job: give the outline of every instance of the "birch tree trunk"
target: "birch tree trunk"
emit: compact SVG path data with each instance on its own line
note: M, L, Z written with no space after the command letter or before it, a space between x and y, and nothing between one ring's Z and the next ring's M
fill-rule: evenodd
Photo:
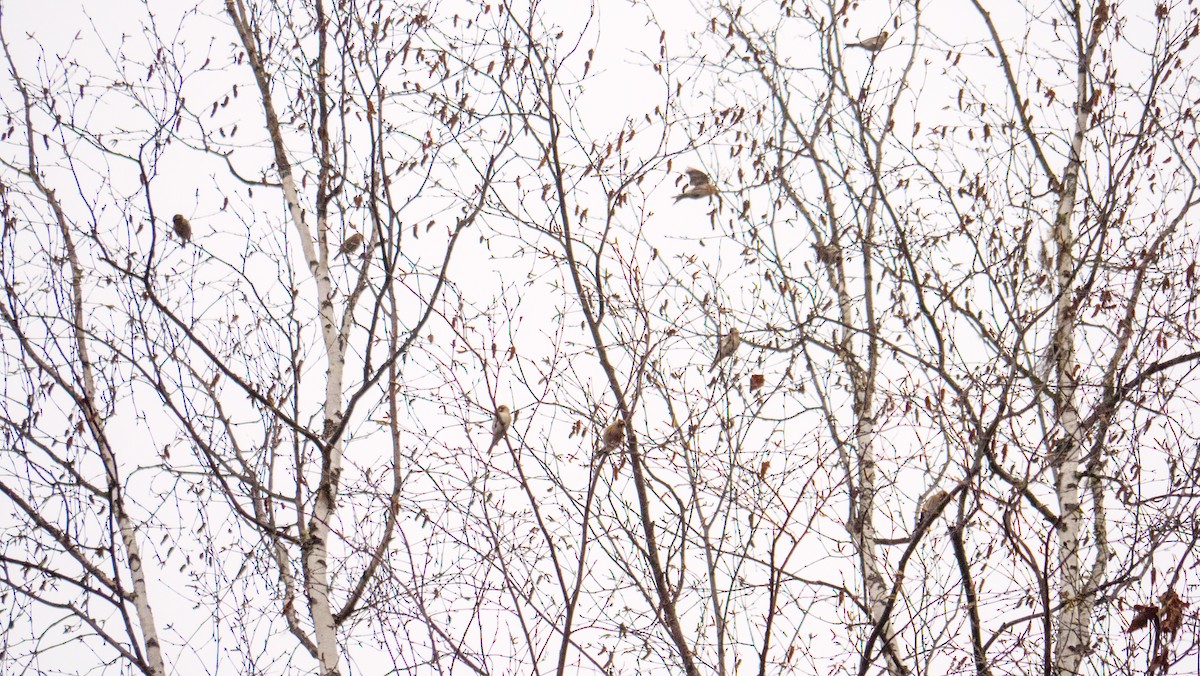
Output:
M92 349L93 321L85 301L87 286L94 282L85 269L76 245L77 230L40 167L34 113L35 105L25 80L21 77L4 32L3 13L0 9L0 37L9 71L21 100L20 114L25 160L17 169L34 187L48 212L63 249L57 253L68 267L64 320L70 327L69 342L73 350L71 363L60 365L53 361L54 348L41 345L35 317L21 317L22 304L13 292L15 277L8 280L9 303L0 309L0 315L23 350L47 378L68 392L68 398L81 419L77 432L85 427L103 467L103 491L78 474L71 460L50 451L51 466L59 462L82 487L103 498L110 519L115 521L121 548L114 542L109 552L114 576L110 578L97 567L85 564L82 581L76 581L67 573L53 573L50 577L88 589L93 582L107 591L119 615L125 616L125 603L132 603L138 632L128 627L130 650L123 650L121 641L100 626L104 616L89 617L87 597L80 605L68 604L77 619L94 628L107 642L121 650L123 657L151 676L167 674L139 540L140 535L126 495L126 479L122 472L122 448L114 443L106 418L111 409L98 385L98 368L104 368ZM78 562L83 563L89 554L82 542L76 541L70 525L61 530L37 511L46 507L32 504L3 486L2 490L47 534ZM131 587L125 590L121 576L128 574ZM9 213L13 205L5 198L4 212ZM30 321L35 322L32 334L27 332ZM31 419L36 419L40 412L31 412ZM70 450L72 438L64 445ZM26 427L24 433L34 437Z
M1056 674L1077 674L1091 650L1091 624L1100 582L1106 579L1109 552L1104 542L1088 542L1081 485L1087 444L1078 409L1079 365L1076 355L1076 330L1079 306L1079 270L1075 254L1076 234L1072 226L1083 164L1084 142L1094 105L1093 58L1106 21L1107 8L1101 0L1094 21L1087 21L1078 2L1073 7L1074 30L1079 51L1075 71L1075 119L1054 222L1053 239L1055 246L1056 299L1054 331L1052 344L1055 412L1060 432L1050 461L1059 505L1058 542L1059 602L1062 606L1055 640L1054 661ZM1093 500L1089 507L1088 519L1101 523L1106 519L1102 502Z
M336 507L342 467L342 383L347 341L345 329L352 321L352 306L342 307L343 321L339 323L328 266L330 258L325 234L329 226L326 209L331 169L328 135L328 94L325 89L327 73L325 60L329 26L326 22L323 0L316 2L318 51L315 93L319 101L318 136L320 140L316 222L317 236L308 227L301 209L299 194L272 97L271 81L256 46L255 30L241 0L226 0L226 10L240 37L261 96L266 126L274 151L276 167L292 225L296 230L305 260L313 276L326 364L326 379L321 440L321 464L314 508L306 530L300 534L303 563L303 584L313 624L317 659L323 676L339 675L340 652L330 593L330 575L328 567L330 526Z

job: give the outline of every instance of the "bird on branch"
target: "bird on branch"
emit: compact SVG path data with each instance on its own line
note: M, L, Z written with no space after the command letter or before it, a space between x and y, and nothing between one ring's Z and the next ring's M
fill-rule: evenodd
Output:
M181 214L175 214L172 219L174 232L185 243L190 242L192 231L189 221Z
M713 371L719 362L732 356L736 351L741 343L740 334L736 327L732 327L726 335L718 341L718 349L710 367L709 372Z
M917 527L919 528L936 513L951 496L945 491L939 489L926 497L919 506Z
M492 440L488 450L491 451L507 433L512 423L512 414L508 405L500 405L495 412L492 427Z
M361 233L355 232L345 239L340 248L338 254L339 256L352 254L357 251L362 244L364 238Z
M861 41L856 43L848 43L845 48L858 47L871 52L878 52L883 48L889 36L888 31L884 31L878 35Z
M605 457L622 443L625 437L626 422L623 418L619 418L603 430L602 437L602 445L597 455L601 458Z

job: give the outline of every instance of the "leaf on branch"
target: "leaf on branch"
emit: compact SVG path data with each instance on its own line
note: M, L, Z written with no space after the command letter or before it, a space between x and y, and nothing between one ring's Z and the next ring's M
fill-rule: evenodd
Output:
M1157 619L1158 609L1155 605L1134 605L1135 615L1125 633L1132 633L1138 631L1147 627L1151 621Z
M1148 674L1152 674L1159 673L1166 674L1169 663L1168 647L1164 646L1149 663Z
M1163 634L1174 635L1182 625L1184 609L1190 604L1183 601L1173 589L1169 589L1158 598L1162 605L1161 618Z

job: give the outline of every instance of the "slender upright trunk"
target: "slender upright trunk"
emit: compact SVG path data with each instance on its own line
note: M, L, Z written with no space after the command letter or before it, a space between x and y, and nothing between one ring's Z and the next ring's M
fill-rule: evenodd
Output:
M1074 11L1080 50L1076 76L1075 121L1066 170L1063 175L1053 234L1057 250L1055 269L1057 298L1052 349L1055 392L1055 414L1060 436L1055 442L1050 463L1053 472L1060 513L1057 525L1060 584L1058 598L1061 607L1054 651L1054 674L1077 674L1090 648L1091 631L1090 622L1095 603L1093 582L1106 570L1107 552L1094 548L1096 559L1086 573L1081 553L1085 546L1084 519L1080 490L1080 471L1085 447L1076 397L1078 388L1075 336L1074 331L1078 306L1075 289L1077 275L1072 222L1083 160L1082 156L1085 134L1091 113L1090 62L1100 35L1095 26L1083 23L1078 2Z
M79 360L78 371L83 393L79 404L92 437L95 441L105 470L108 502L127 557L132 588L123 596L133 603L144 647L142 669L151 676L166 674L154 616L149 597L135 524L127 511L116 453L107 434L106 419L98 409L99 397L95 379L94 364L87 338L86 315L83 297L84 272L74 243L74 237L66 214L52 189L42 181L35 152L34 130L31 112L32 104L24 83L12 64L14 81L23 99L28 175L53 211L71 271L70 283L71 291L70 304L73 328L73 339ZM10 66L13 62L6 40L3 46Z
M305 592L313 625L321 676L336 676L340 673L336 623L331 605L328 560L329 525L335 510L342 466L342 444L335 436L342 423L342 392L345 357L345 343L338 329L327 247L317 247L318 241L324 242L327 229L325 189L328 181L330 155L327 126L328 106L325 90L325 54L327 31L323 1L316 4L320 53L317 60L317 94L321 111L318 132L321 144L317 202L317 231L315 237L303 217L297 186L272 100L270 83L264 61L258 52L250 19L241 0L226 0L226 9L246 50L262 99L267 129L271 139L280 181L293 226L297 231L306 262L316 282L320 328L327 361L320 477L312 514L301 536Z

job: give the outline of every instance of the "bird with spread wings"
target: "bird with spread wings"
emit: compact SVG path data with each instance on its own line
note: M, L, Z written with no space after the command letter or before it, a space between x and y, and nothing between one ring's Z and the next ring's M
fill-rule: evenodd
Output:
M683 199L698 199L708 197L715 195L719 192L705 172L694 168L689 168L684 172L688 178L689 184L683 189L682 193L675 197L676 203Z

